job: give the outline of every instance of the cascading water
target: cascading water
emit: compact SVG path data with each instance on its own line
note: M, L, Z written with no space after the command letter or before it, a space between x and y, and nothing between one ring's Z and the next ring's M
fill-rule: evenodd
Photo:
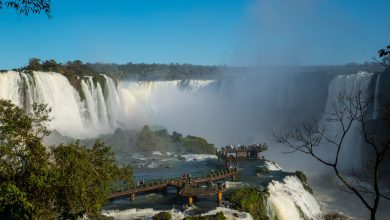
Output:
M103 80L98 80L91 76L83 77L80 81L80 91L77 91L69 82L67 78L60 74L52 72L34 72L29 74L22 72L9 71L4 73L0 73L0 98L5 99L9 99L17 105L23 107L26 111L30 111L32 103L42 103L47 104L52 110L50 115L52 120L49 124L49 128L58 130L62 134L68 136L77 138L94 137L100 134L112 132L119 127L129 127L134 121L139 121L138 126L147 123L147 118L152 117L154 112L158 111L158 105L152 104L155 102L164 102L170 98L164 94L165 100L161 95L162 93L167 94L189 94L207 86L213 82L209 80L201 80L141 82L119 82L117 87L111 77L102 74ZM146 120L137 120L141 118Z
M62 134L69 135L76 134L85 135L82 114L80 110L80 105L82 104L75 89L71 86L65 77L56 73L49 73L35 72L31 74L21 73L11 71L9 72L0 74L0 98L13 100L12 101L16 104L22 107L28 111L30 111L30 105L34 103L46 103L51 109L51 114L52 120L49 125L50 128L59 130Z
M313 219L321 219L322 212L318 203L311 193L305 190L301 182L297 177L293 176L288 176L284 178L283 182L273 181L268 185L269 199L268 197L269 214L272 220L276 218L282 220L290 220Z
M336 108L341 105L338 101L339 95L347 95L351 94L358 89L363 91L365 95L369 95L370 82L374 73L360 72L356 74L344 75L336 76L330 83L328 91L328 98L321 124L325 126L327 130L328 137L334 139L339 140L342 133L342 125L337 121L330 122L328 118L333 117L329 115L335 112L334 107L336 103ZM356 121L352 124L348 133L345 137L340 153L339 166L342 170L349 172L350 171L357 171L362 169L363 152L362 147L363 141L360 133L361 131L359 123ZM324 149L319 152L332 163L335 153L335 146L325 143ZM343 122L345 126L347 118Z
M118 127L125 127L137 121L144 124L151 120L157 121L163 115L174 115L181 119L191 116L191 122L196 124L198 120L193 120L193 114L184 115L186 109L193 107L200 106L198 110L205 109L199 115L215 117L205 105L204 99L209 98L214 91L204 90L202 89L214 86L214 81L210 80L162 81L148 82L120 81L116 85L110 77L103 75L103 80L90 77L83 77L80 81L80 91L76 90L63 75L57 73L35 72L31 74L10 71L0 74L0 98L8 99L29 111L31 103L46 103L52 108L50 128L58 130L62 134L74 137L82 137L95 136L102 133L111 132ZM320 212L317 202L303 187L299 180L294 177L287 177L281 182L274 182L269 185L270 196L268 201L271 216L276 216L280 219L302 219L301 212L308 218L315 218ZM237 104L226 116L230 121L230 116L235 116L237 108L247 112L246 103L252 103L259 94L258 83L247 85L245 81L237 87L242 94L233 94L233 102ZM269 103L280 107L282 101L274 103L272 98L264 95L261 107L268 107ZM215 114L221 115L229 110L224 105L214 110ZM225 97L219 96L210 98L210 103L220 104L218 100ZM264 94L269 89L263 81L260 94ZM222 86L229 94L234 92L231 86ZM194 93L207 91L201 96L194 99ZM248 214L241 213L243 219L252 219ZM232 96L227 95L226 102L231 104ZM227 209L222 211L228 214L236 211ZM259 108L254 108L253 112L258 113ZM331 83L333 84L343 80L339 79ZM153 209L148 216L156 213ZM293 90L290 85L286 91ZM238 102L234 100L241 100L245 98L243 102ZM291 213L287 217L282 213ZM126 212L121 214L127 216ZM182 116L178 114L184 112ZM282 97L281 93L277 96Z

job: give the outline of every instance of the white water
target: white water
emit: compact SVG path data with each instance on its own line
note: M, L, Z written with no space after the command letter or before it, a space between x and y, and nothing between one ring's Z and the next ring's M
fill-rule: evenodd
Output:
M283 179L283 182L272 181L268 186L269 197L267 203L269 216L272 220L275 216L280 220L288 220L319 219L323 217L318 203L313 196L313 195L306 191L299 179L294 176L288 176ZM123 220L128 219L151 219L156 214L162 211L170 212L174 220L182 219L189 215L190 208L182 212L175 209L167 210L156 210L151 208L139 209L131 208L123 211L115 210L106 210L102 212L104 215L112 217L115 219ZM228 220L251 220L254 218L248 213L239 211L223 207L218 207L208 212L201 215L213 215L219 212L223 212L225 216ZM297 207L303 212L303 217L301 214ZM247 184L239 184L241 187Z
M123 211L115 210L106 210L101 213L106 216L112 217L117 220L147 219L151 219L156 214L163 211L168 212L172 215L172 220L178 220L183 219L190 214L186 214L193 208L189 208L189 209L182 212L175 209L167 210L157 210L150 208L141 209L137 209L133 208L134 209L121 210ZM248 213L222 207L217 207L217 208L207 213L202 214L202 216L207 215L214 215L219 212L223 212L227 220L253 220L252 216Z
M49 128L58 130L62 133L68 135L74 134L85 135L83 119L81 111L83 107L76 90L71 87L67 79L62 75L55 73L47 73L35 72L31 75L20 73L10 71L10 72L0 74L0 98L12 100L15 104L25 108L28 112L32 109L28 107L34 103L43 103L48 104L52 111L50 115L52 120L49 124Z
M30 111L32 103L42 103L47 104L52 109L51 116L52 120L49 124L49 128L58 130L61 134L76 138L94 137L100 134L112 132L118 127L127 128L133 128L147 124L150 120L154 118L154 113L159 111L159 105L154 105L154 103L167 103L173 95L182 94L183 100L187 95L195 92L199 89L210 85L214 81L207 80L169 81L147 82L119 82L118 87L110 77L103 75L104 81L94 81L93 77L85 77L81 79L81 89L80 93L70 84L66 77L60 74L52 72L34 72L30 74L9 71L4 73L0 73L0 98L5 99L9 99L18 106L23 107L26 111Z
M278 171L283 170L282 167L281 167L276 163L272 161L265 161L265 165L269 171Z
M268 191L270 195L268 199L269 213L271 217L277 216L281 220L290 220L313 219L321 219L321 212L320 207L313 195L306 191L298 178L294 176L288 176L284 178L283 182L272 181L268 186ZM301 216L299 209L301 210L304 216Z
M340 94L348 95L352 93L354 90L359 89L369 94L369 84L372 79L373 73L360 72L356 74L346 75L340 75L334 78L330 84L328 90L328 98L321 124L325 126L327 130L328 137L339 142L342 132L342 126L338 121L330 122L326 119L330 117L334 118L336 116L330 116L330 114L334 113L334 103L338 103L335 105L340 108L340 104L337 101ZM345 138L340 152L339 167L345 171L358 170L362 170L363 160L363 148L362 150L363 140L360 132L362 131L358 122L354 122ZM333 162L335 153L335 146L324 142L322 150L318 152L328 161ZM346 117L343 121L345 126L348 120Z
M185 154L180 156L182 158L186 161L201 161L209 159L217 159L219 158L215 155L209 154Z
M153 216L162 211L155 210L151 208L142 209L138 209L132 208L134 209L121 210L123 211L115 210L107 210L102 212L102 214L107 216L112 217L117 220L121 220L140 219L152 219ZM173 219L182 219L185 217L183 213L178 211L178 210L173 209L171 210L164 210L170 213L172 215Z
M154 124L168 126L170 121L174 118L182 118L187 116L188 110L185 110L186 106L190 106L194 93L201 89L210 85L215 81L207 80L193 80L183 81L176 80L172 81L154 81L146 82L124 81L119 82L118 87L119 96L122 103L121 109L125 115L126 124L132 124L133 127L140 127L146 124ZM177 114L177 109L183 110L181 115Z

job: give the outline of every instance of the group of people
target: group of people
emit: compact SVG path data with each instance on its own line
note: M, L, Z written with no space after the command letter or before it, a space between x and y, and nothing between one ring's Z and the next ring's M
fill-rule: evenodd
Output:
M182 178L183 179L187 179L188 183L191 183L191 175L188 173L183 173Z
M139 186L145 184L145 180L143 178L139 181L137 181L137 186Z

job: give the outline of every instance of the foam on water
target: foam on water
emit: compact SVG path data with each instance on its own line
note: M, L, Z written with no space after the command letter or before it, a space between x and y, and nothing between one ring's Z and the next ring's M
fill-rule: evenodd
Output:
M209 154L185 154L180 156L182 158L186 161L201 161L209 159L217 159L219 158L215 155Z
M183 219L189 215L189 213L195 208L189 208L183 211L183 212L176 209L166 210L157 210L150 208L141 209L137 209L133 208L134 209L118 210L104 210L102 213L103 215L111 217L118 220L146 219L152 219L153 216L161 212L169 212L172 216L172 220L178 220ZM227 220L253 220L252 216L248 213L222 207L217 207L217 208L206 213L202 214L202 216L209 215L214 215L219 212L223 212Z
M253 218L250 214L246 212L242 212L235 210L227 208L221 207L217 207L217 208L204 214L202 214L202 216L209 215L214 215L219 212L222 212L226 218L226 220L253 220Z
M269 212L270 216L277 216L278 219L283 220L290 220L313 219L321 219L321 215L322 215L320 207L318 203L311 193L305 190L301 182L297 177L293 176L288 176L284 178L283 182L273 181L268 185L268 191L270 195L268 199Z
M165 155L163 154L159 151L154 151L153 150L152 155Z
M283 170L278 164L272 161L267 161L269 160L265 161L265 165L269 171L279 171Z
M134 209L129 209L118 211L120 210L105 210L101 213L106 216L113 217L114 219L121 220L142 219L152 219L153 216L162 211L152 209L152 208L141 209L137 209L133 208ZM182 219L185 217L183 213L175 209L171 209L173 210L164 210L170 213L172 215L173 219Z

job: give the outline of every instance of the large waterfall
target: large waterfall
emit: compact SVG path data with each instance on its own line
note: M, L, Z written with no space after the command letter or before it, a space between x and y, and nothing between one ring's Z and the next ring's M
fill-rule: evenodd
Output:
M371 81L374 75L373 73L361 72L356 74L336 76L330 83L328 91L328 98L324 113L322 120L322 125L326 126L328 137L337 142L342 136L342 127L339 121L330 121L329 118L335 118L335 116L330 115L335 113L335 108L340 111L341 104L338 100L340 95L351 95L359 89L363 92L363 99L368 98L372 95L370 88ZM361 133L360 125L358 121L354 121L343 142L340 153L339 167L346 171L355 170L353 171L361 170L363 165L363 157L364 153L362 147L364 143ZM326 142L324 147L327 149L322 152L330 157L327 159L332 162L335 154L336 147ZM342 123L343 123L345 127L348 121L347 115ZM377 104L374 103L374 108L377 108Z
M119 127L129 127L133 123L139 122L138 126L148 122L147 119L152 116L158 107L152 105L159 101L167 102L167 94L184 94L191 93L212 83L214 81L204 80L141 82L128 81L120 82L116 85L110 77L103 75L104 80L96 80L92 76L84 77L80 80L81 87L78 91L72 86L66 77L58 73L50 72L39 72L27 73L21 72L9 71L4 73L0 73L0 98L12 100L12 102L30 112L32 103L43 103L48 105L52 110L50 115L52 120L49 124L49 128L58 130L61 134L77 138L92 137L104 133L110 132ZM162 98L161 93L164 93L165 100L161 100Z
M146 124L165 126L169 129L202 136L219 145L235 143L252 143L258 141L263 141L267 137L272 136L272 131L281 130L321 113L324 108L326 113L331 107L331 98L337 95L343 85L351 86L366 78L371 78L373 74L364 74L344 75L336 77L329 83L325 81L323 76L287 74L260 74L252 76L214 81L210 80L132 81L123 80L116 82L106 75L82 77L78 85L71 85L67 78L61 74L44 72L22 73L10 71L0 74L0 98L9 99L28 111L32 103L46 103L52 108L50 128L58 130L61 134L77 138L92 137L104 133L112 132L117 128L138 128ZM379 109L379 100L373 107ZM380 78L378 76L376 84L378 88ZM326 96L331 97L326 102Z

